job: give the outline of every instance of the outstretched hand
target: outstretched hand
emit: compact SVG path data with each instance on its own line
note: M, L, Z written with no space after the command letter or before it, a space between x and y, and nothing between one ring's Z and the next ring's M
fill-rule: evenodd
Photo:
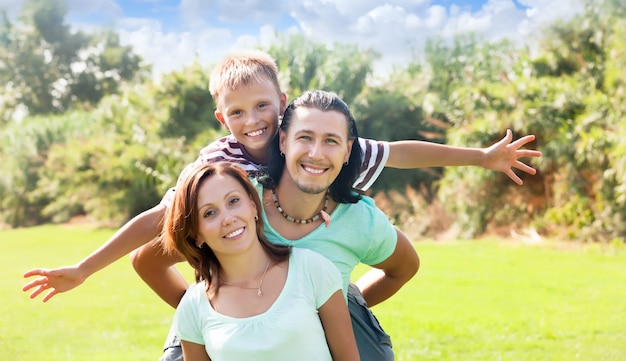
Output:
M523 184L521 178L514 172L512 168L516 168L532 175L536 174L536 170L519 160L519 158L528 157L541 157L541 152L533 150L519 149L536 138L534 135L528 135L516 140L512 142L512 131L508 129L504 138L496 143L485 149L485 159L482 165L486 169L503 172L512 180L519 185Z
M67 267L63 267L50 270L48 269L33 269L26 272L23 276L25 278L36 276L41 276L25 284L22 289L24 292L35 289L30 295L31 300L35 298L39 295L47 290L49 290L41 301L46 302L57 294L68 291L78 286L84 282L85 278L77 266L71 266Z

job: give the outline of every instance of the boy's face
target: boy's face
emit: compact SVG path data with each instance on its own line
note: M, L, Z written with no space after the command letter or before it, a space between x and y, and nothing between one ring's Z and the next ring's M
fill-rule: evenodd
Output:
M260 81L252 83L234 90L227 90L222 93L221 98L218 102L215 114L217 118L247 150L256 160L264 160L267 155L267 148L272 138L276 134L278 127L278 116L284 112L286 105L286 97L284 93L279 94L273 83L265 78Z
M286 170L291 177L287 177L302 191L311 194L318 194L326 191L338 176L344 164L349 158L353 141L348 136L347 121L345 115L337 111L323 111L315 108L299 107L293 113L287 132L280 131L280 150L284 153Z

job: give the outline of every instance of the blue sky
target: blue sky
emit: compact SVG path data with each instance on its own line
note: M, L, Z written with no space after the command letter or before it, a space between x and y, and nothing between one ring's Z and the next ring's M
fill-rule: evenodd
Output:
M132 45L136 52L152 65L155 77L162 73L180 69L197 58L208 67L231 50L270 44L276 39L277 33L299 33L325 44L350 43L378 51L383 57L374 65L378 74L386 74L393 66L405 64L429 37L438 36L449 38L456 34L471 31L488 40L498 40L506 37L516 42L532 42L541 26L556 19L567 19L582 9L582 0L324 0L77 0L67 0L69 11L67 21L72 28L87 31L108 27L118 32L123 43ZM0 0L0 6L12 16L19 14L23 0Z

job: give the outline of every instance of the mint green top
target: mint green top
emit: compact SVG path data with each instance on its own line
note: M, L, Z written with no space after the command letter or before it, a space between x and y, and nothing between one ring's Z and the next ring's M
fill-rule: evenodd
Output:
M336 292L341 288L341 277L336 268L327 260L317 253L303 249L293 249L289 261L287 279L284 287L274 304L264 313L250 317L240 318L229 317L214 310L207 298L205 291L206 285L203 281L193 285L187 290L176 311L174 321L175 332L181 340L205 345L208 354L212 361L229 361L244 360L267 361L332 361L331 356L317 310Z
M331 221L328 227L323 223L310 233L299 240L289 240L283 237L270 225L263 209L263 216L266 238L272 243L292 246L296 248L305 248L310 249L322 255L331 261L339 270L343 279L343 292L346 297L351 273L360 262L369 265L375 265L389 258L395 250L397 242L397 232L384 213L376 207L374 200L364 195L361 200L356 203L340 203L330 215ZM262 195L262 185L253 179L258 191Z

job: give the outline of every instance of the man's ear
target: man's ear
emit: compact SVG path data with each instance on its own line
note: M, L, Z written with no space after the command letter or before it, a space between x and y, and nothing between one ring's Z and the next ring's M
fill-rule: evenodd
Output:
M222 113L216 110L214 113L214 114L216 118L222 125L226 130L230 132L230 130L227 125L224 118Z
M344 163L348 162L350 158L352 147L353 149L353 144L355 140L356 139L349 139L347 143L347 153L344 158Z

